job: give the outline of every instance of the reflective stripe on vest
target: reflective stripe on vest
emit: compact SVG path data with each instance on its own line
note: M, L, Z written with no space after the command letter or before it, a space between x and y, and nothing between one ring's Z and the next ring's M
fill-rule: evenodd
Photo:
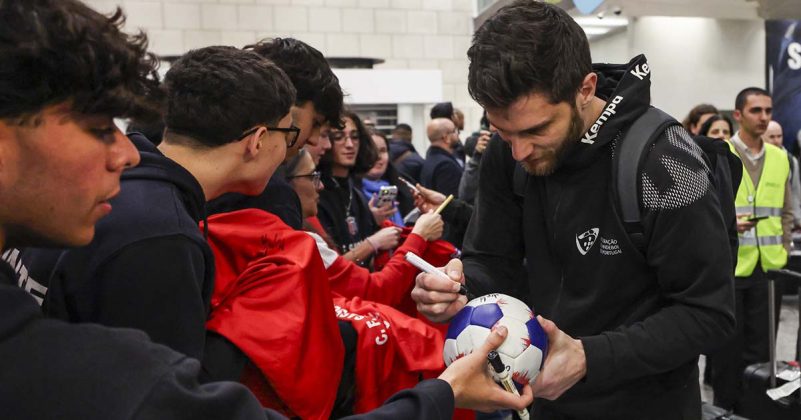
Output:
M787 261L787 253L782 242L782 232L781 215L784 204L786 182L789 176L789 165L785 151L766 143L762 146L765 148L763 167L756 189L744 165L743 174L735 199L735 207L738 214L748 213L755 217L768 217L758 221L754 229L738 235L739 244L737 265L735 271L735 277L749 277L759 261L763 270L781 268L785 266ZM732 143L728 144L733 152L740 155Z
M778 236L771 236L749 237L739 236L739 246L754 246L758 245L762 246L769 245L781 245L784 238L780 235Z
M752 213L754 217L769 216L774 216L781 217L782 208L776 208L756 206L755 207L747 206L737 207L736 208L736 213L740 214L745 213Z

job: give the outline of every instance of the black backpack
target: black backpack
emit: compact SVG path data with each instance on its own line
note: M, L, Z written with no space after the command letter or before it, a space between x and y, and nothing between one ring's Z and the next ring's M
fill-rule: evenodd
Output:
M618 144L613 164L613 180L619 200L621 220L630 238L641 253L645 254L646 247L639 205L639 192L637 186L641 165L654 141L669 127L680 125L678 121L659 109L651 107L635 121ZM693 138L702 150L709 166L711 183L715 186L720 203L722 216L727 229L732 257L732 261L736 266L738 246L738 236L736 226L735 194L740 184L743 169L741 161L730 149L725 141L700 136Z
M634 122L618 144L612 166L614 187L619 199L619 215L626 231L632 242L643 255L647 252L639 204L638 177L641 165L652 145L668 127L682 125L668 114L656 108L650 108ZM742 164L738 157L731 152L726 142L701 136L694 139L703 151L710 170L710 181L715 186L721 207L721 211L728 235L733 264L737 265L738 235L736 228L736 212L734 204L735 194L739 186L742 175ZM523 198L528 175L518 162L513 175L513 189L516 195Z

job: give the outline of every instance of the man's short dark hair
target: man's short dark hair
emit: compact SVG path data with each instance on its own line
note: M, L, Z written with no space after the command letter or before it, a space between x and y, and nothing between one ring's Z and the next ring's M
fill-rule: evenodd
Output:
M259 124L275 124L288 113L295 100L295 90L286 74L270 61L251 51L240 50L234 47L214 46L190 51L175 62L165 76L164 87L166 94L166 110L164 119L167 132L190 137L208 147L216 147L235 140L245 131Z
M393 131L398 130L406 130L410 132L412 132L412 127L408 124L404 123L400 123L398 124L397 124L393 130Z
M735 100L735 109L738 110L743 111L746 102L748 97L754 95L762 95L770 97L770 95L767 90L757 87L748 87L739 92Z
M472 97L485 108L505 108L521 97L533 93L545 94L551 103L568 102L573 103L583 80L592 70L592 66L588 40L583 30L565 11L556 6L533 0L520 0L502 8L476 31L467 55L470 59L468 89Z
M441 118L452 119L454 112L453 106L451 102L441 102L443 103L438 103L433 106L430 111L430 118L432 119Z
M299 40L291 38L275 38L268 40L263 40L256 44L244 47L271 60L289 76L297 91L296 105L301 105L309 101L313 103L317 112L324 116L325 120L333 127L342 128L343 94L338 79L331 69L327 61L320 51Z
M28 0L24 1L0 1L0 97L0 118L22 124L48 106L68 102L73 113L117 117L158 114L158 102L151 102L153 92L159 91L155 71L158 61L154 55L146 53L147 41L145 34L129 35L121 31L125 18L119 7L109 18L74 0Z

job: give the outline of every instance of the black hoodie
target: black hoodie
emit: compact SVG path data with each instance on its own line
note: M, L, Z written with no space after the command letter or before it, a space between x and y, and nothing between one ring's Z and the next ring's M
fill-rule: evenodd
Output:
M632 244L618 216L619 199L613 188L611 167L615 146L621 135L650 105L650 72L644 56L638 56L626 65L595 65L600 80L596 95L606 101L603 113L583 137L575 141L555 172L548 176L525 176L522 196L515 191L515 165L509 146L495 137L482 158L478 201L465 239L464 266L469 288L476 295L501 291L525 299L535 312L551 320L568 335L582 340L587 364L587 376L555 401L538 400L534 405L535 417L546 418L559 414L573 418L657 419L700 418L700 398L696 365L699 354L710 350L734 329L732 267L727 234L716 195L708 180L708 168L699 148L682 128L671 128L659 137L642 163L639 183L646 248L645 256Z
M94 239L88 246L67 250L39 249L23 249L19 256L28 276L49 287L44 304L45 314L71 322L92 322L110 326L142 329L156 342L197 359L202 359L205 339L205 326L213 285L214 257L197 224L205 215L205 198L201 187L193 176L181 166L161 154L144 136L135 133L129 136L141 154L141 164L122 173L120 194L111 201L112 213L98 222Z

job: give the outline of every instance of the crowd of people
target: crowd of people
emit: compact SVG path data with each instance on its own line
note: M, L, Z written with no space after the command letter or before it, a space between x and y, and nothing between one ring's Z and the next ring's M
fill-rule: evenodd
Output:
M781 126L771 120L771 94L760 88L745 88L735 99L734 123L711 105L698 105L683 122L649 123L642 140L626 135L657 110L650 106L650 68L642 54L622 65L592 65L586 34L564 10L546 3L519 0L501 9L477 30L468 53L470 94L485 110L479 129L467 135L463 114L448 101L432 106L425 132L429 145L424 157L414 148L412 127L402 122L385 134L345 107L338 79L320 52L297 38L271 38L243 48L212 46L186 52L159 81L156 57L147 51L147 34L126 35L122 11L106 17L77 0L0 0L0 249L0 356L0 407L8 418L352 418L443 419L485 412L530 409L533 418L700 418L697 358L706 353L717 405L736 411L744 366L768 359L766 271L787 265L791 230L801 226L801 188L797 158L782 148ZM447 323L467 304L463 284L474 294L506 293L530 304L548 337L548 352L536 381L521 385L519 395L504 391L487 372L487 354L502 345L509 332L500 325L475 350L445 367L441 356ZM612 187L622 143L648 140L636 178L638 218L634 221L619 216L625 204ZM450 280L421 272L403 258L410 251L444 270ZM710 146L732 166L720 184ZM127 135L115 125L114 118L128 119Z

